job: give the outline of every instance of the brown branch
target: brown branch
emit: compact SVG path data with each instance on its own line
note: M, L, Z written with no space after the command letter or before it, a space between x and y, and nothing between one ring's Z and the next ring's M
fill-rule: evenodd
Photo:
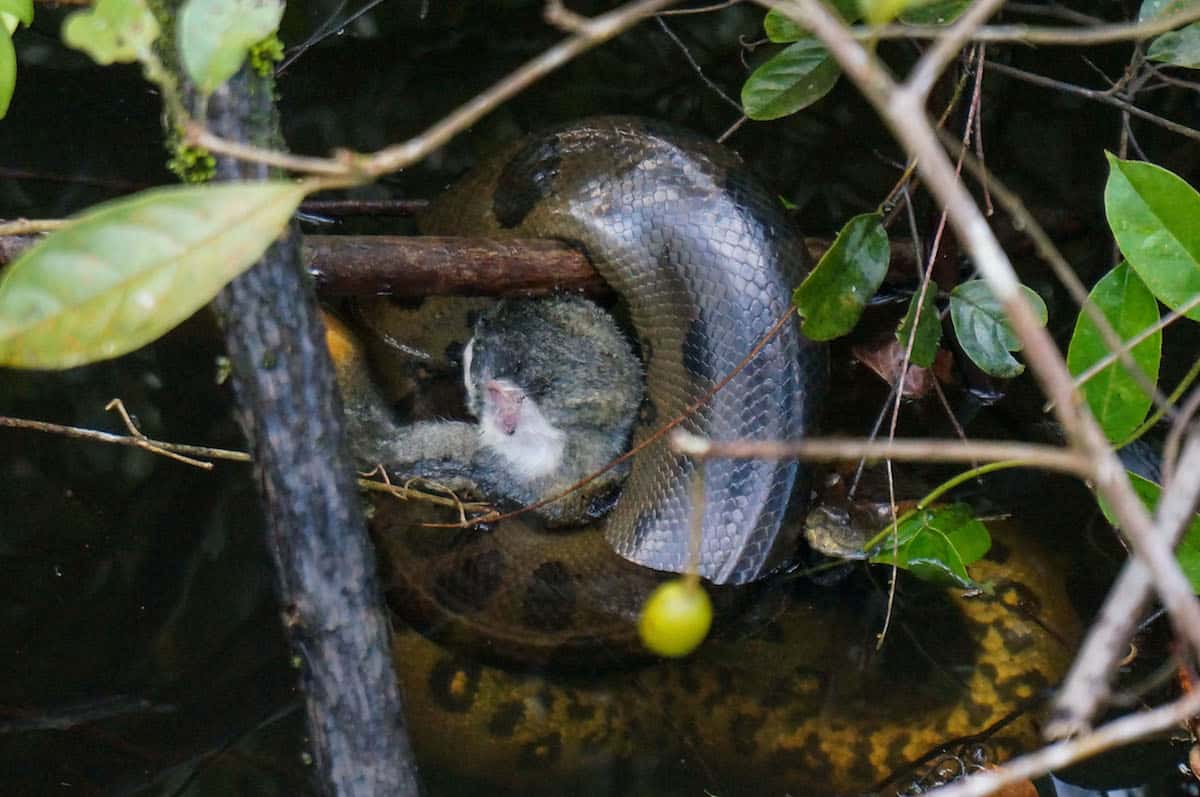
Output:
M1112 677L1132 635L1153 594L1153 578L1140 561L1133 559L1126 563L1110 590L1081 647L1062 687L1055 698L1045 732L1049 738L1061 738L1088 729L1093 718L1105 705L1111 692ZM1185 447L1173 488L1165 492L1155 517L1156 533L1172 548L1178 544L1193 515L1197 493L1200 489L1200 434L1193 433Z
M846 461L859 459L934 462L967 462L1025 460L1030 466L1081 476L1091 473L1090 463L1077 452L1062 447L1018 442L967 441L945 439L895 439L882 441L869 439L834 437L809 438L791 441L734 440L730 441L712 441L678 430L670 438L674 451L699 459L724 458L799 459L824 462Z
M303 257L324 295L380 295L413 296L443 294L530 295L557 291L603 293L605 286L583 253L562 242L539 239L490 240L486 239L389 236L306 236L303 243Z
M539 295L562 291L601 294L608 289L583 254L563 242L546 239L485 239L407 236L333 236L311 235L302 237L302 256L325 296L524 295ZM0 266L6 265L41 238L35 235L0 236ZM898 273L911 273L914 254L910 243L903 241L892 242L892 269ZM827 238L808 238L806 244L811 255L817 260L831 244Z

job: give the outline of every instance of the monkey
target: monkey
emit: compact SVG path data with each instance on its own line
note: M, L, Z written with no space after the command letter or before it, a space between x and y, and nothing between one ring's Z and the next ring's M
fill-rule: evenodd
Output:
M627 449L644 390L642 364L612 316L589 300L567 297L502 301L480 317L462 354L463 381L472 422L443 420L399 424L369 375L363 355L341 323L327 316L327 343L335 361L352 454L361 466L382 464L398 478L422 477L457 490L468 490L500 504L525 506L556 494L607 465ZM611 505L612 496L629 469L618 465L572 494L534 510L550 526L575 525L601 516Z

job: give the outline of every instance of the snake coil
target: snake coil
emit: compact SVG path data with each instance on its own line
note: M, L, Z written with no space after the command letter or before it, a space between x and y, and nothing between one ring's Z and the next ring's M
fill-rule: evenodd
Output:
M433 234L553 237L578 245L628 307L646 365L647 419L636 440L704 398L788 312L791 290L806 271L808 261L802 240L775 198L757 184L734 154L711 142L671 127L634 118L599 117L535 135L522 141L443 195L421 222ZM793 497L806 498L807 476L796 462L713 460L705 465L700 574L717 584L742 584L764 575L794 552L798 524L783 524ZM786 324L752 361L681 426L704 438L772 440L800 438L809 427L825 372L824 350L802 340L795 324ZM604 531L609 544L626 559L657 570L682 572L689 568L692 460L675 455L661 439L640 452Z

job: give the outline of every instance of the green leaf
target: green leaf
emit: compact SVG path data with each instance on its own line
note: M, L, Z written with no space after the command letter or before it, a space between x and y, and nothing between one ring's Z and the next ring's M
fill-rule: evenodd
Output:
M283 12L283 4L278 0L188 0L180 13L177 30L177 42L183 65L201 92L209 94L235 74L243 62L250 46L276 32Z
M74 12L64 22L62 33L64 42L70 47L84 51L99 64L136 62L143 53L147 53L159 34L158 23L143 0L99 0L91 9Z
M0 119L6 115L15 89L17 65L15 51L10 34L6 31L0 30Z
M899 16L900 21L906 24L917 25L946 25L954 21L970 5L969 0L933 0L920 4L913 4Z
M1020 350L1022 345L1009 324L1002 307L984 280L973 280L959 285L952 291L950 299L951 319L960 344L966 354L977 366L990 375L1003 378L1016 377L1025 367L1008 353ZM1022 292L1043 325L1047 322L1047 310L1045 304L1037 293L1022 285Z
M0 17L3 17L10 33L14 31L18 22L27 26L31 25L34 17L33 0L0 0Z
M991 547L990 535L984 525L976 519L969 505L958 503L953 505L917 511L899 524L896 540L889 537L871 554L870 561L874 563L891 564L909 570L920 579L937 583L947 583L973 589L979 586L968 574L966 568L984 556Z
M1179 30L1168 32L1154 39L1148 47L1146 54L1148 59L1193 69L1200 68L1200 23L1192 23Z
M937 283L931 280L925 290L924 301L919 304L920 292L915 293L910 300L908 309L896 332L896 337L901 346L907 349L910 338L913 334L913 323L919 305L921 314L917 320L911 355L911 362L925 368L932 366L940 343L941 333L941 323L936 305Z
M764 30L769 40L776 43L790 43L809 36L810 32L777 10L772 8L764 18ZM837 12L845 22L852 23L860 17L860 8L858 0L825 0L825 4Z
M1138 22L1144 22L1153 18L1181 12L1195 6L1196 0L1145 0L1139 11Z
M863 17L870 25L879 25L888 23L894 19L909 6L914 4L915 0L860 0L860 6Z
M808 37L788 46L761 65L751 74L742 88L741 99L744 110L749 118L757 120L769 120L789 115L816 102L831 90L840 75L840 70L823 45L813 38Z
M1111 442L1123 440L1138 426L1151 406L1152 398L1144 393L1120 362L1113 362L1085 383L1083 391L1089 407ZM1129 340L1159 320L1158 304L1144 283L1127 264L1122 263L1102 278L1091 291L1089 298L1103 313L1122 340ZM1077 376L1110 353L1096 326L1085 312L1080 312L1068 349L1067 364L1072 374ZM1130 351L1134 361L1152 383L1157 382L1161 354L1162 334L1160 329Z
M254 263L285 226L308 187L303 183L281 181L159 188L96 206L25 253L0 275L0 365L34 368L67 368L119 355L151 342L208 302L221 287Z
M1111 168L1104 195L1108 221L1122 253L1157 299L1177 310L1200 294L1200 194L1179 177L1162 168L1148 163L1122 160L1106 152ZM1186 312L1189 318L1200 321L1200 305Z
M1195 593L1200 594L1200 514L1194 514L1176 551L1176 557ZM1155 512L1161 493L1161 486L1131 471L1126 471L1133 489L1149 511ZM1109 523L1115 526L1119 525L1111 509L1104 500L1100 499L1099 504Z
M794 292L792 302L803 319L802 331L810 340L828 340L846 334L855 326L867 302L874 294L884 279L890 260L889 242L878 213L870 213L853 217L839 233L833 244L810 274Z

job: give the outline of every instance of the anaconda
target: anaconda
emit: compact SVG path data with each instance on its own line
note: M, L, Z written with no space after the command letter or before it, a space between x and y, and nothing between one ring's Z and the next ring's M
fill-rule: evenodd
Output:
M978 577L998 581L994 599L920 590L900 602L900 621L881 657L870 654L884 614L874 591L845 587L833 592L786 586L787 610L777 616L778 597L747 596L750 603L769 607L768 615L739 627L738 614L694 661L636 668L632 618L658 576L613 554L596 526L564 534L516 520L482 532L421 528L411 509L378 505L373 526L384 552L393 607L445 647L409 630L397 634L396 655L416 745L427 763L479 780L528 792L662 793L663 786L641 776L680 756L693 762L696 784L717 793L823 793L861 790L942 741L984 729L1054 680L1065 665L1075 627L1060 589L1019 538L1002 533L995 561L982 565ZM440 233L555 235L581 244L618 287L640 329L652 401L659 421L676 412L737 362L786 300L786 280L767 298L724 281L735 263L791 254L775 273L794 276L804 261L794 232L730 157L709 145L635 121L605 119L554 132L513 148L442 203ZM793 436L803 431L820 387L821 353L787 337L781 345L706 411L737 418L720 429L769 437ZM708 575L735 582L758 576L791 550L799 529L783 522L783 504L796 480L795 466L732 466L709 473L710 492L742 504L754 532L716 549ZM606 244L629 236L650 236L675 270L659 296L637 294L657 265L607 253ZM717 346L721 315L703 311L704 288L753 304L756 324ZM635 536L655 514L652 491L637 490L623 526ZM672 212L678 227L666 232L646 208L690 192L700 205ZM993 741L1001 752L1030 738L1028 719L1005 727ZM670 569L680 569L678 549L662 557L630 543L622 553ZM658 490L679 526L688 506ZM648 461L686 476L661 448ZM529 674L530 662L558 671L548 676ZM561 672L562 664L587 662L583 672ZM671 179L645 195L657 172ZM652 478L635 466L631 487ZM646 225L622 221L622 214L650 217ZM716 513L715 526L726 529L733 517ZM723 213L750 215L729 227ZM667 330L650 335L656 316Z

